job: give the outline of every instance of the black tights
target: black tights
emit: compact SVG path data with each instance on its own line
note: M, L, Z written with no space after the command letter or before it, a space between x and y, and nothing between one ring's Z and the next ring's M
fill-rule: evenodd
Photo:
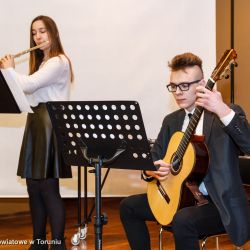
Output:
M47 216L51 225L52 239L64 240L65 216L65 210L63 202L59 192L59 180L50 178L50 179L35 180L33 179L26 179L28 193L33 227L33 239L46 239L46 228Z

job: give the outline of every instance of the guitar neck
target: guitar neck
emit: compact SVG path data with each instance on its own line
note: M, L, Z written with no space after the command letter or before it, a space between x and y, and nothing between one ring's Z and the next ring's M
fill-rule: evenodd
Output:
M190 120L187 128L180 143L176 152L176 154L178 157L179 161L181 161L186 151L188 145L191 140L192 136L194 133L202 114L202 113L204 109L203 107L197 106ZM214 86L215 82L210 78L207 83L205 87L206 88L210 90L212 90Z

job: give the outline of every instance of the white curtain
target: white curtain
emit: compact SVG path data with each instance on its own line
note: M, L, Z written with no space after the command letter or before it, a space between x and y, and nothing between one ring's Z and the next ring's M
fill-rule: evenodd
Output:
M189 51L197 54L203 59L205 75L208 79L215 65L215 1L183 0L88 0L44 0L39 4L31 0L18 1L14 0L7 0L1 6L0 21L2 25L0 56L10 53L14 54L29 47L29 26L32 19L36 16L41 14L51 16L57 23L65 50L72 61L75 75L75 80L72 91L71 100L134 100L139 101L148 138L156 138L164 116L177 108L176 107L171 96L166 90L165 86L168 80L168 72L167 63L174 55ZM27 196L25 182L16 176L17 165L26 115L24 114L18 115L0 114L0 197L16 197ZM140 171L111 170L103 190L103 196L124 196L145 191L146 186L140 179ZM70 197L77 195L77 168L73 166L74 178L61 181L61 195ZM27 55L17 60L16 70L24 73L28 72ZM88 174L89 195L94 195L94 174Z

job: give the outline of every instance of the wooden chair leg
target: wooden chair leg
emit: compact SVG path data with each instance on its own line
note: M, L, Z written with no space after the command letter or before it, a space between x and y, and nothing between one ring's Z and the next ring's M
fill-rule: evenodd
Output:
M235 246L235 249L238 250L244 250L244 248L242 247Z
M201 249L204 250L206 249L205 244L206 246L206 241L208 238L209 237L204 237L202 240L201 245Z
M220 237L216 236L216 250L219 250L220 249L219 244L219 238Z
M159 233L159 250L163 250L163 238L162 240L163 236L163 229L161 226Z
M206 242L209 237L205 237L202 239L201 248L203 250L207 249L206 248ZM216 236L216 250L219 250L220 249L219 244L219 238L220 237Z

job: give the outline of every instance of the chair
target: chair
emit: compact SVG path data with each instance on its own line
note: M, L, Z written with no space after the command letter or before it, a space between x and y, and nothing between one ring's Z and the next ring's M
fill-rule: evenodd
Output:
M201 244L201 249L204 250L206 249L206 242L209 237L215 237L216 239L216 250L219 250L219 236L225 235L226 233L225 231L221 231L221 232L216 233L218 234L200 236ZM159 238L159 250L163 250L163 242L162 238L164 230L165 231L172 232L172 228L171 225L166 225L168 226L162 226L160 227Z
M240 156L239 159L240 174L242 179L243 185L246 186L250 186L250 156Z
M242 180L244 186L249 187L250 187L250 157L248 156L240 156L239 159L239 165L240 173ZM226 235L226 232L224 231L220 232L215 233L217 234L209 235L205 235L200 237L201 243L201 249L204 250L206 249L206 243L207 239L211 237L215 237L216 241L216 250L218 250L220 249L219 244L219 237L223 235ZM162 238L164 230L165 231L172 232L172 228L171 225L166 225L168 226L162 226L160 227L159 236L159 250L163 250L163 242ZM243 248L241 247L236 247L237 250L243 250ZM249 205L250 203L250 196L249 198Z

